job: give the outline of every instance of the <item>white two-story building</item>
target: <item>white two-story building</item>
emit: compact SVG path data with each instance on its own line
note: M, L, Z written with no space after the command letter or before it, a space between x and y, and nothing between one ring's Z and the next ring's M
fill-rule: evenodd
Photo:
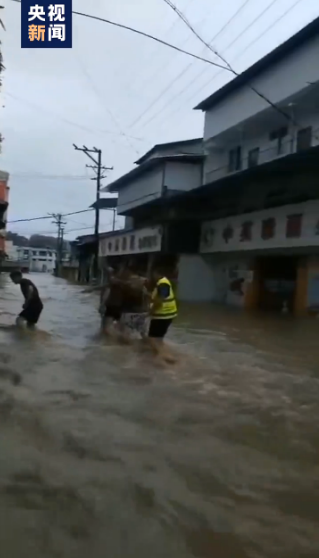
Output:
M206 155L203 172L203 186L195 194L201 198L203 219L200 252L205 263L200 279L208 299L249 308L265 308L291 311L298 314L319 310L319 17L295 35L202 102L195 108L204 111L204 150ZM190 208L194 203L195 197L192 192L189 198Z
M45 248L27 247L18 247L17 253L19 261L28 263L29 272L53 273L56 265L56 250L49 249Z
M175 272L177 260L177 255L184 252L194 252L198 250L198 242L200 235L200 223L195 224L195 229L191 222L177 223L171 223L170 204L171 199L179 199L184 193L200 187L203 181L203 147L202 138L156 145L136 162L136 167L107 186L103 191L118 193L117 213L125 217L126 221L124 230L102 234L100 238L99 253L101 258L106 259L113 265L123 259L134 260L141 271L146 272L153 265L160 265Z

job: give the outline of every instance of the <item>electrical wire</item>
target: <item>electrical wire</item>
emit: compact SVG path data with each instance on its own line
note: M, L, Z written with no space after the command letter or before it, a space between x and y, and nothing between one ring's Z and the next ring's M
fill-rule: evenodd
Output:
M83 61L78 54L76 54L74 48L73 50L74 54L82 71L85 78L92 90L95 95L102 105L103 108L111 119L112 119L118 129L121 136L125 138L130 148L134 151L137 156L140 156L140 152L134 146L129 137L123 130L120 124L115 116L108 106L106 105L94 83Z
M150 104L147 108L143 110L141 114L128 126L129 129L133 128L138 122L144 118L144 117L163 96L194 64L194 62L191 62L176 76L174 78L159 94ZM213 43L225 30L245 7L251 0L246 0L229 19L217 33L211 39L209 44ZM149 124L155 117L151 117L145 124L144 122L143 128ZM201 53L205 52L206 48L206 44Z
M89 14L72 10L73 14L105 23L145 37L177 51L181 53L217 67L223 68L227 70L227 67L224 68L223 66L210 60L197 55L165 41L161 39L143 31L134 28L127 25L112 21L112 20ZM21 0L10 0L17 3L21 3Z
M239 77L241 74L237 72L227 60L227 59L208 43L203 39L190 23L184 15L174 4L171 0L162 0L167 4L173 9L187 26L201 42L209 48L223 63L227 65L228 70L236 77ZM268 98L265 94L261 92L254 86L250 83L247 83L246 86L270 106L274 109L280 114L287 120L297 126L298 124L295 120L293 116L289 114L280 107L275 103ZM277 0L273 0L274 3Z
M22 222L28 222L35 221L39 220L52 219L52 215L47 215L45 216L36 217L30 218L20 219L6 222L9 224L12 224ZM79 214L80 214L95 210L93 208L89 208L89 209L82 210L74 212L63 214L62 217L66 217Z
M79 175L48 175L42 174L20 173L10 173L10 178L23 178L35 180L35 179L46 180L73 180L78 181L87 180L90 178L86 175L81 176Z
M301 2L301 0L297 0L293 5L289 7L286 11L269 26L267 28L264 32L260 34L246 47L235 57L235 61L249 48L258 41L270 30ZM265 9L228 44L224 50L224 53L233 46L269 9L278 0L274 0ZM200 92L213 82L222 72L221 70L215 73L208 81L203 84L185 100L185 103L192 102ZM168 101L154 116L153 120L163 112L167 107L171 105L174 100L180 97L185 91L189 89L189 84L188 84L170 99ZM180 103L177 110L173 108L165 117L162 121L159 129L161 129L166 120L174 113L175 115L181 111L183 107ZM204 70L195 75L192 80L195 84L199 78L207 72Z
M136 71L141 68L141 59L138 64L133 66L132 70L126 78L126 82L125 87L132 90L134 83L132 84L132 79L134 75L134 82L138 80L140 89L144 89L149 81L147 79L143 86L143 80L141 81ZM149 55L145 60L144 56L142 60L144 68L151 62L153 68L154 64L154 52L157 53L152 49L150 49ZM168 28L164 34L164 37L168 37L170 33L174 28L180 21L178 16L171 24ZM123 74L123 71L127 73L127 66L121 66L119 70L116 74L117 76ZM189 0L184 9L187 11L189 6L194 0ZM187 39L182 42L181 45L182 46L187 43L191 35L189 35ZM156 70L156 75L161 71L162 65ZM176 54L169 59L175 58Z
M40 110L47 113L51 114L67 124L75 127L81 130L91 133L97 133L109 135L121 135L113 131L107 130L96 130L83 125L77 123L65 118L59 114L52 110L42 106L34 103L31 101L22 98L12 93L5 91L5 95L6 95L15 100L24 103L32 108L36 110ZM146 141L142 138L139 138L134 136L129 136L133 139L139 141ZM13 0L11 1L17 1Z

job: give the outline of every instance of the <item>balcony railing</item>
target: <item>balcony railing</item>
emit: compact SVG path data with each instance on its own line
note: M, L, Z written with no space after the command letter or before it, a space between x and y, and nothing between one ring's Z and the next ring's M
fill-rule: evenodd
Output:
M297 149L297 139L290 136L287 139L283 140L279 148L278 144L275 146L270 146L264 149L260 149L254 162L249 155L242 157L238 170L229 170L229 164L222 165L210 171L205 173L205 183L207 184L228 176L239 173L246 169L255 167L287 156L301 151L301 149ZM319 144L319 130L315 130L312 132L311 143L311 148ZM225 150L223 154L225 157Z

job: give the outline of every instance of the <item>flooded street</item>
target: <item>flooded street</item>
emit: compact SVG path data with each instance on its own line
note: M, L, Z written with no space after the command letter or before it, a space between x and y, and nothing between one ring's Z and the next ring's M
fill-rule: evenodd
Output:
M3 556L10 558L192 558L317 558L319 554L319 320L294 321L287 317L247 316L235 311L211 307L185 307L169 338L180 355L179 363L170 369L157 366L150 355L137 346L123 347L113 340L100 338L96 296L81 293L82 288L39 273L31 277L38 287L45 306L37 333L0 329L0 421L1 427L0 476L1 507L0 546ZM1 325L12 324L22 305L21 290L1 275Z

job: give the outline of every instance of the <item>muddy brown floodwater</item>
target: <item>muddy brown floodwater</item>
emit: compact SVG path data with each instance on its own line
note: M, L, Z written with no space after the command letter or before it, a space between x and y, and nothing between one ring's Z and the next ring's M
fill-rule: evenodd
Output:
M287 317L247 316L211 306L182 308L180 318L169 337L179 355L179 363L170 369L156 366L151 356L136 346L124 347L111 340L102 340L98 335L97 298L93 295L82 295L81 288L39 273L33 277L43 297L45 308L37 334L0 328L0 555L9 558L233 558L318 558L319 554L319 320L294 321ZM22 304L20 290L1 275L0 282L1 326L12 323Z

